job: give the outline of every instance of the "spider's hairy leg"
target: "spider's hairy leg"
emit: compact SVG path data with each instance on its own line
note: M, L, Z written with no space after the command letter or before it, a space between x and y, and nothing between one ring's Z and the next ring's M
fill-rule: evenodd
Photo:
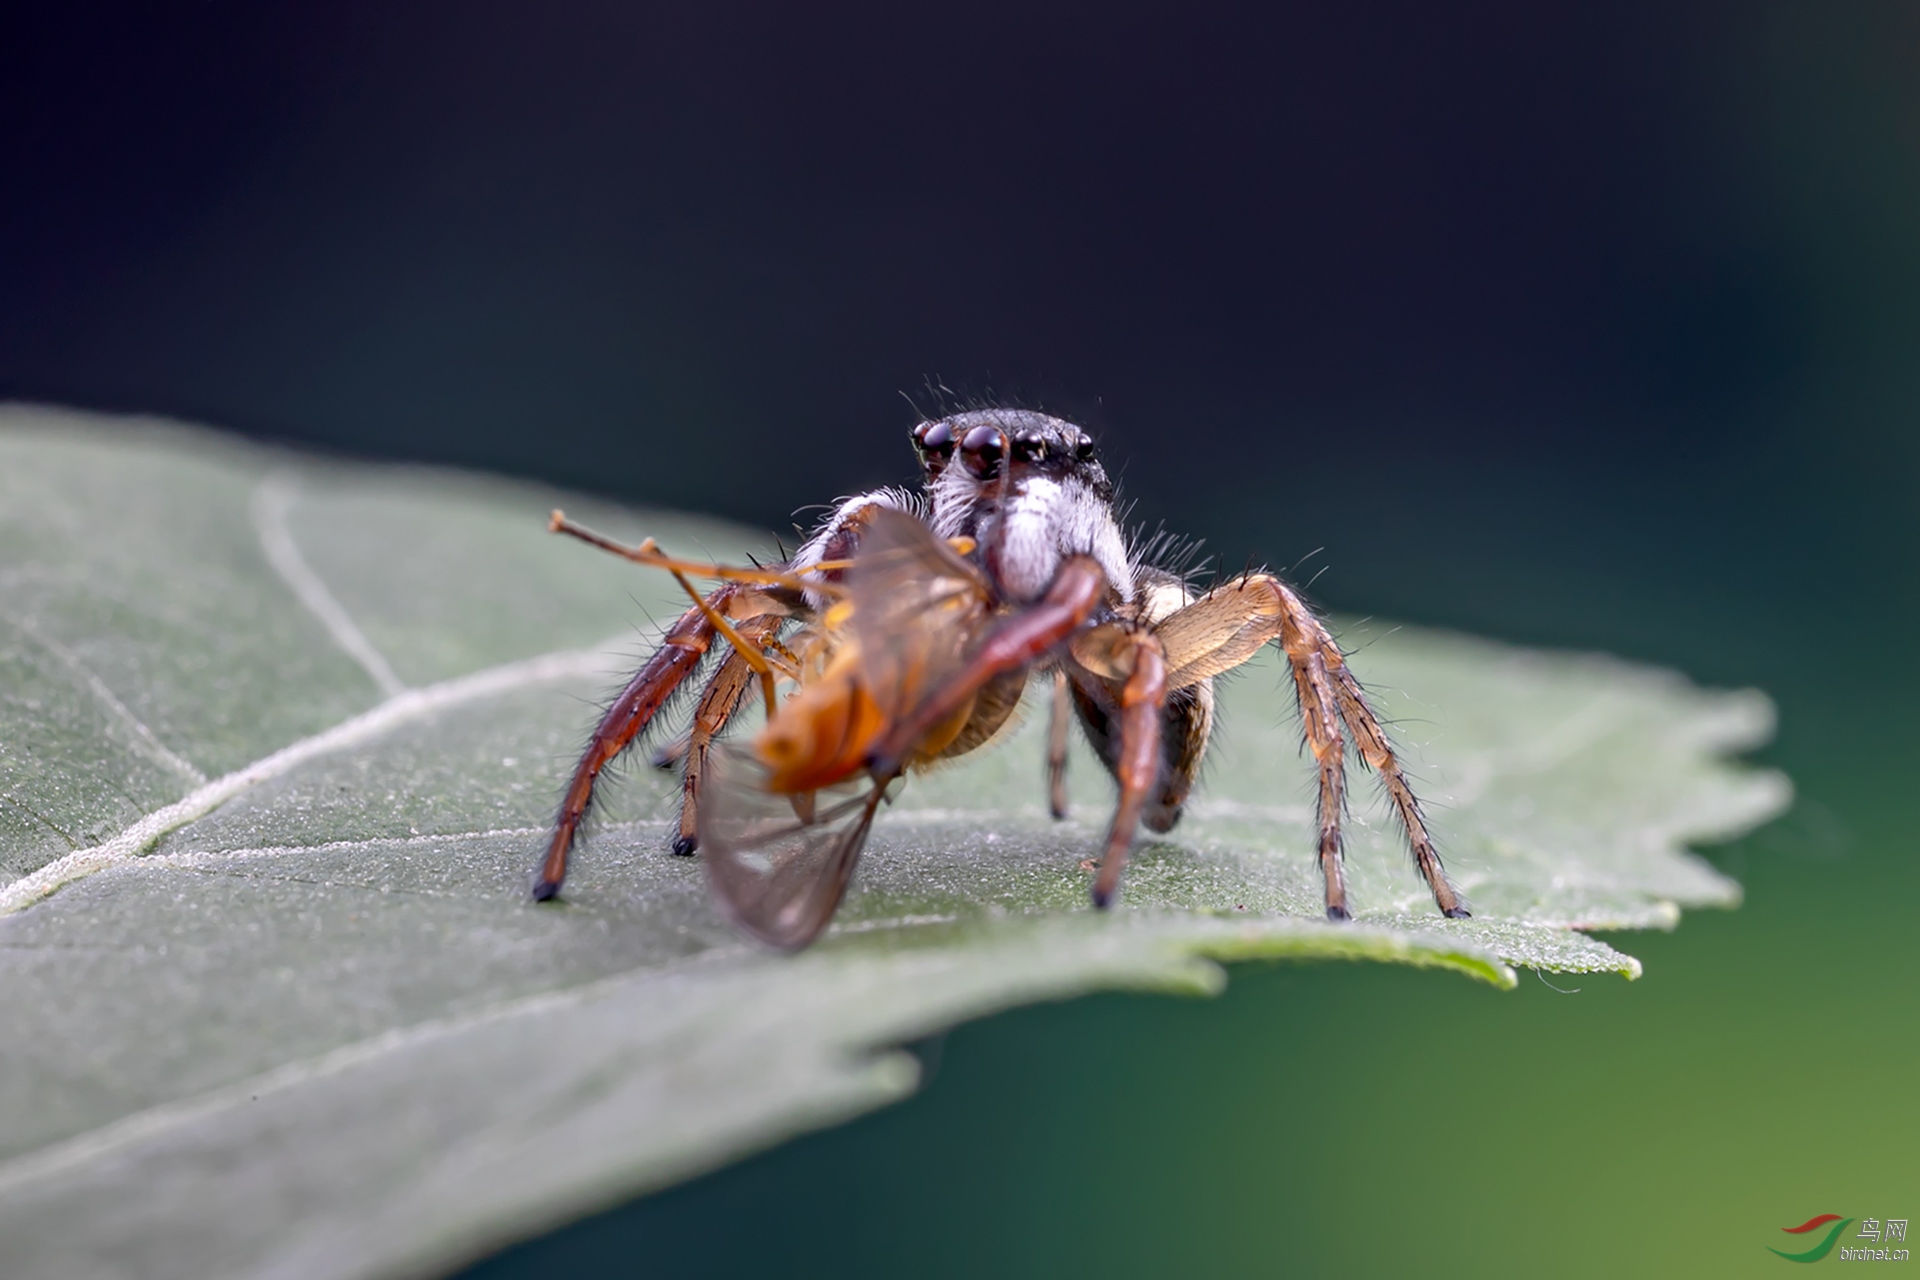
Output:
M989 631L958 671L887 729L870 752L867 761L869 772L876 778L897 774L915 744L934 728L961 710L985 685L1005 673L1030 666L1079 628L1107 595L1106 575L1091 557L1077 554L1064 563L1041 600L1001 620Z
M1344 810L1344 744L1333 686L1323 655L1316 648L1304 647L1297 655L1293 647L1287 648L1307 743L1318 765L1318 857L1323 874L1327 917L1334 920L1351 919L1347 903L1341 827Z
M1047 758L1049 808L1053 818L1060 820L1068 817L1068 796L1066 787L1069 723L1072 715L1068 675L1063 667L1054 671L1051 698Z
M1326 875L1328 915L1346 918L1344 878L1341 865L1339 827L1344 786L1338 757L1343 751L1341 724L1351 733L1362 759L1380 774L1420 870L1443 914L1457 919L1471 914L1447 877L1416 798L1388 738L1327 628L1291 588L1271 574L1252 572L1216 588L1160 625L1158 632L1167 649L1171 684L1178 688L1241 665L1267 642L1277 640L1290 664L1309 744L1320 767L1320 858Z
M1335 660L1329 662L1341 716L1353 735L1362 758L1376 771L1387 789L1419 869L1442 913L1449 918L1469 918L1472 913L1449 879L1428 830L1420 804L1406 778L1388 738L1367 701L1359 683L1335 650Z
M1167 695L1165 658L1159 643L1150 632L1134 632L1129 672L1119 692L1119 745L1113 768L1119 787L1119 796L1091 897L1096 907L1107 908L1116 894L1140 817L1149 795L1159 782L1161 767L1161 717Z
M756 671L745 654L737 649L728 652L704 687L686 737L680 741L683 764L678 833L672 845L673 854L689 856L698 848L698 814L699 796L713 740L737 714L755 682ZM744 621L736 628L744 643L757 648L773 641L783 619L778 616L768 615Z
M1471 914L1446 875L1417 800L1384 731L1330 633L1298 595L1274 578L1271 587L1283 609L1281 643L1295 669L1297 686L1303 666L1312 669L1316 703L1325 703L1353 735L1361 757L1378 773L1386 787L1416 863L1443 915L1463 919ZM1329 915L1333 914L1333 881L1328 879ZM1323 781L1322 816L1324 846L1326 813ZM1306 706L1306 689L1301 687L1302 705Z
M1327 627L1285 582L1266 576L1281 607L1281 645L1297 673L1303 661L1318 664L1332 697L1332 705L1352 735L1359 754L1380 776L1417 865L1442 915L1458 920L1473 915L1446 874L1419 803L1385 732ZM1327 913L1332 916L1332 883L1327 888Z
M603 768L631 745L667 700L704 658L716 634L708 612L698 605L684 612L668 631L659 648L635 674L602 717L577 764L556 817L548 848L532 888L532 897L540 902L555 897L564 881L570 852L593 799L595 785ZM715 612L739 589L730 583L716 590L704 604Z

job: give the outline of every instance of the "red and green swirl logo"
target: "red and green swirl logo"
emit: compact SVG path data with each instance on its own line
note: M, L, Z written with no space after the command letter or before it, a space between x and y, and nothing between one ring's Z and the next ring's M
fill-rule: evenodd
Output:
M1784 1233L1798 1235L1806 1235L1817 1231L1828 1224L1833 1224L1818 1243L1803 1252L1789 1252L1768 1246L1770 1251L1789 1261L1801 1263L1812 1263L1824 1259L1832 1250L1841 1234L1854 1220L1829 1213L1816 1216L1799 1225L1783 1228Z

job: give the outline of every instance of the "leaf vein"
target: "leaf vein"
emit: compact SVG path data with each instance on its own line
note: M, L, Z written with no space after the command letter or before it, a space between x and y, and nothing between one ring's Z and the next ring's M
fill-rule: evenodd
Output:
M313 758L359 744L439 710L546 681L603 672L614 651L606 648L564 651L497 666L424 688L405 691L323 732L298 741L240 769L207 783L173 804L149 813L104 843L77 850L0 888L0 916L16 913L67 884L139 857L164 835L202 817L249 788L282 775Z
M165 746L151 728L128 708L105 683L77 654L41 630L30 618L5 613L1 618L67 667L111 717L131 733L140 753L198 785L207 783L206 775L197 767Z
M262 550L271 565L304 606L323 624L336 643L365 670L385 696L392 698L407 689L385 658L306 561L286 524L286 516L294 501L295 487L290 475L278 471L262 481L254 491L248 509Z

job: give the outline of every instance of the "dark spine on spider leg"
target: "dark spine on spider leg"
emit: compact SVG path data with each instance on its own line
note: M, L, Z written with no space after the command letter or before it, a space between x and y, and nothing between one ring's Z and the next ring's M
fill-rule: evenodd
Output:
M636 740L671 696L699 664L711 645L716 631L697 606L680 615L659 648L637 672L602 717L576 766L555 820L549 846L531 891L538 902L554 898L565 880L569 853L592 803L595 786L601 771Z

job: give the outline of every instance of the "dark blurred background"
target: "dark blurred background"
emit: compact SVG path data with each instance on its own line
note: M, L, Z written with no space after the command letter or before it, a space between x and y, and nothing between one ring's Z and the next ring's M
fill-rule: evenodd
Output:
M1776 695L1784 730L1765 758L1793 773L1803 800L1785 821L1710 855L1749 886L1746 907L1619 943L1649 961L1646 980L1500 995L1444 975L1342 967L1242 971L1219 1003L1108 997L1006 1016L955 1033L931 1088L904 1107L796 1144L495 1259L485 1276L737 1272L1239 1274L1744 1274L1780 1264L1760 1247L1816 1212L1894 1217L1920 1207L1920 1131L1908 1076L1920 1050L1913 864L1920 373L1920 10L1909 3L1425 6L355 4L13 5L0 20L0 396L174 415L341 452L479 466L785 528L795 508L909 474L915 410L989 397L1064 411L1094 428L1142 517L1203 536L1226 563L1311 561L1323 603L1539 643L1608 649Z

